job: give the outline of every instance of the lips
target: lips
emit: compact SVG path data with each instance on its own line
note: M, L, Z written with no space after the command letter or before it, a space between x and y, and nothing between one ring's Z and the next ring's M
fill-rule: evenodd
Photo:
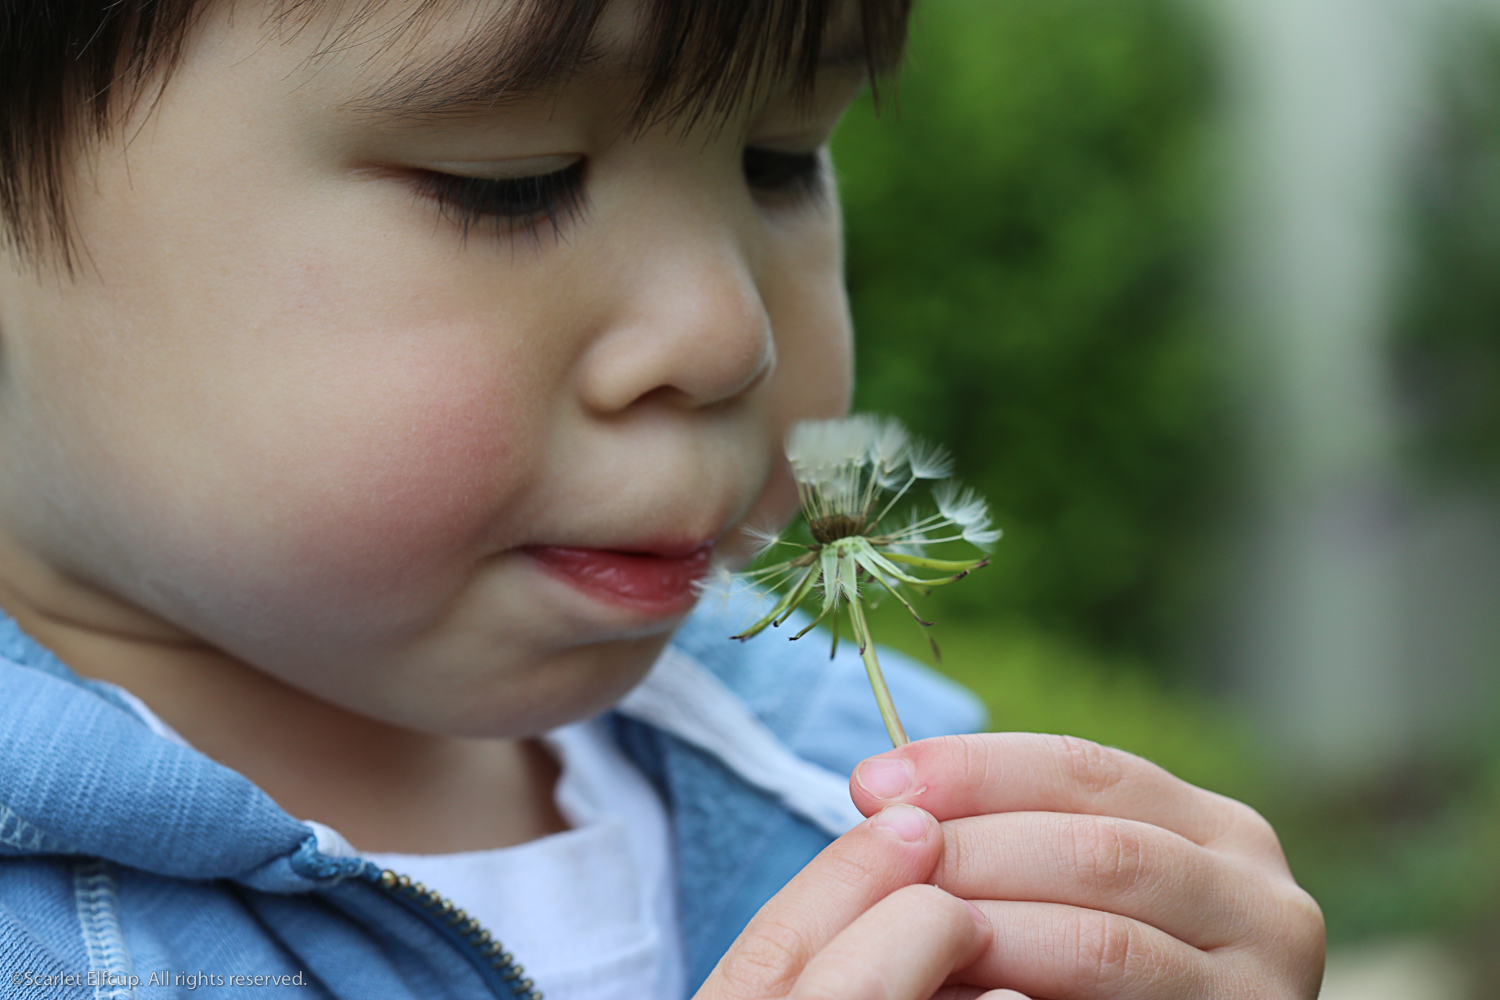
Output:
M712 545L706 544L687 549L664 546L656 552L635 552L550 546L529 547L523 551L549 573L588 595L636 610L659 615L675 615L689 610L698 599L694 584L705 576L711 565Z

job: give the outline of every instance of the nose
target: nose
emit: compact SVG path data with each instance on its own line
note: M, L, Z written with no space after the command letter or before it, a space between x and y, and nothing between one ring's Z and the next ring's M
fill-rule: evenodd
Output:
M579 388L586 404L598 412L615 414L648 397L687 407L705 407L741 396L768 378L776 364L776 350L769 314L751 266L739 244L727 235L675 242L637 252L618 287L617 310L582 359Z

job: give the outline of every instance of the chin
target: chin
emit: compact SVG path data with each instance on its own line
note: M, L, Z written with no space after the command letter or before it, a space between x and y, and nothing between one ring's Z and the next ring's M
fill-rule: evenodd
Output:
M571 648L544 659L526 679L513 676L495 684L496 692L504 691L499 700L476 693L466 704L481 707L464 713L441 728L450 734L481 738L524 738L536 736L558 727L597 716L613 707L646 676L670 640L670 632L649 637L606 642Z

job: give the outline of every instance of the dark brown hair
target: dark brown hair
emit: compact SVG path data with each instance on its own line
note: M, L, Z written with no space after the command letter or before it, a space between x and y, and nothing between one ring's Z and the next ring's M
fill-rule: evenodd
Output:
M106 137L177 64L187 37L210 0L0 0L0 223L7 239L24 253L52 245L71 263L68 203L69 165L77 150ZM636 111L641 121L724 113L762 74L789 75L800 88L809 86L821 59L829 19L845 11L857 15L864 61L874 76L900 59L911 0L640 0L645 26L636 59L642 70ZM474 100L503 100L567 77L586 58L600 15L611 0L519 0L501 7L467 52L457 54L443 76L464 75ZM370 11L393 0L272 0L267 23L276 28L297 27L331 6L341 22L352 30ZM459 0L408 0L411 25ZM421 79L403 82L403 93L421 93Z

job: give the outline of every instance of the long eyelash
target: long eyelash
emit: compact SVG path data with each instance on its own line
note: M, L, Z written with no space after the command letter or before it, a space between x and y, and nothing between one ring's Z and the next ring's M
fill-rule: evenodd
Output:
M495 238L537 235L544 226L550 226L554 237L559 236L564 227L581 216L587 205L584 181L584 161L580 160L561 170L538 176L498 179L469 177L433 172L422 172L416 176L414 186L417 194L437 203L441 217L457 225L465 241L477 227L492 228Z
M823 160L817 152L791 153L749 147L742 154L743 169L747 182L752 189L786 199L796 205L816 203L825 200L828 194L828 179Z

